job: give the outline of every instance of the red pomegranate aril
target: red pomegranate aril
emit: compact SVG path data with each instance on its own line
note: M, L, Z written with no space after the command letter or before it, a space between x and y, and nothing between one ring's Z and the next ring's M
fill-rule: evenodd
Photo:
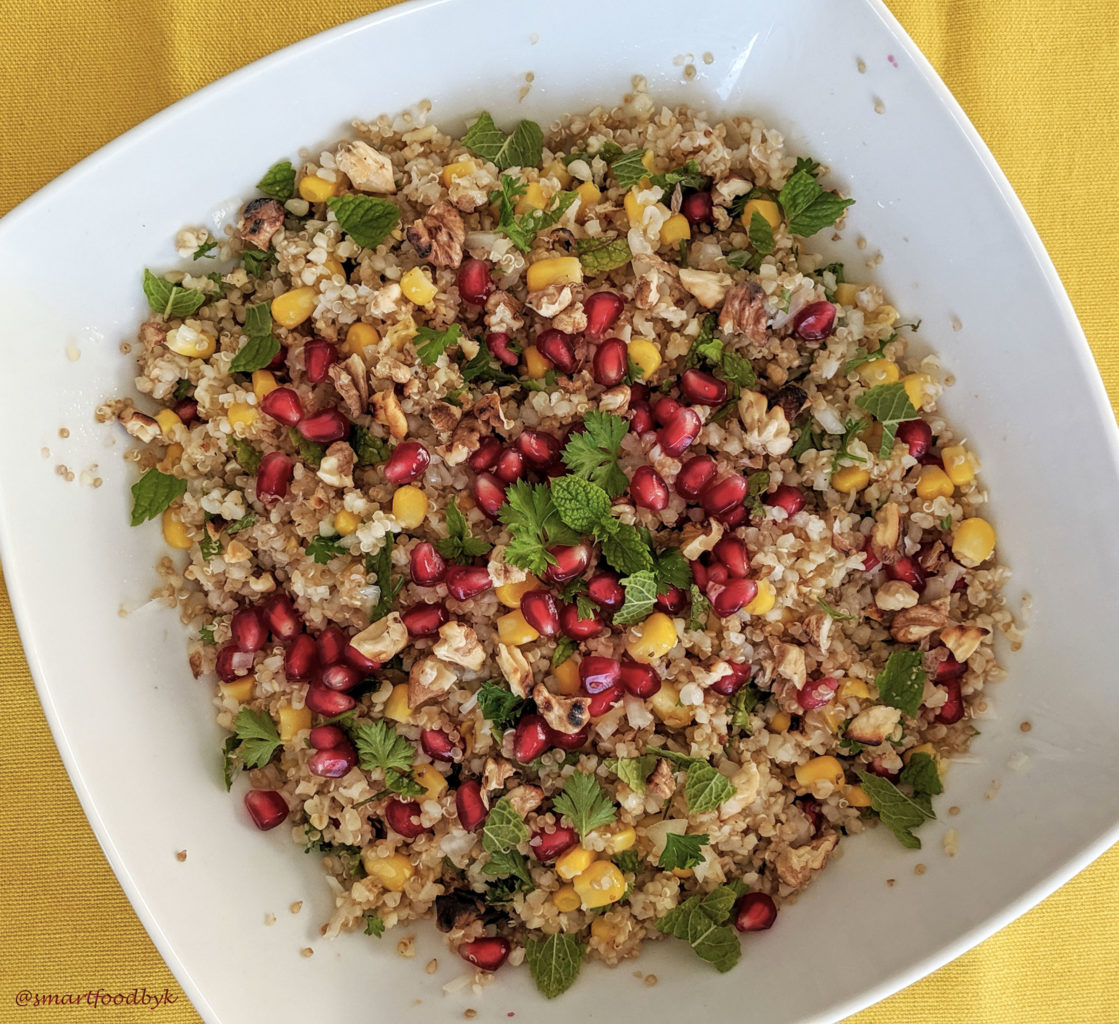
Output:
M334 717L354 709L357 705L356 700L348 694L318 685L312 685L308 688L305 700L306 706L314 712L329 717Z
M684 462L675 480L675 488L677 493L687 501L694 501L699 495L714 479L717 474L718 468L714 459L705 455L697 455Z
M614 611L624 603L625 597L625 592L616 574L604 571L597 573L590 578L587 585L587 593L589 598L601 607L609 611Z
M893 771L886 767L885 759L881 755L873 758L869 766L870 771L875 775L879 777L888 779L892 782L896 782L899 778L900 772Z
M701 590L705 590L709 579L708 567L698 560L693 560L688 562L692 573L693 581ZM725 566L723 568L725 572Z
M505 491L504 486L498 478L491 473L485 472L476 476L472 483L472 493L476 503L486 516L492 520L498 520L501 508L505 502Z
M385 479L390 483L397 485L407 484L422 476L430 464L430 455L425 446L419 442L407 441L396 445L385 464L384 471Z
M964 714L964 705L962 696L961 681L957 678L950 678L942 681L938 681L936 685L946 691L948 700L937 710L934 720L938 723L951 725L961 720Z
M630 405L641 402L648 404L649 400L650 392L648 385L639 382L635 382L629 385L630 395Z
M924 571L916 560L907 556L902 556L893 563L885 566L885 572L888 578L894 580L900 580L906 583L919 593L925 589L926 579Z
M612 387L622 383L627 370L628 350L624 342L617 338L609 338L598 345L592 360L592 374L596 382L605 387Z
M621 664L617 659L595 655L588 655L582 659L579 668L579 675L582 687L586 694L592 695L618 686L621 673Z
M896 434L897 438L908 446L909 455L914 458L919 459L927 453L932 443L932 433L931 428L927 422L921 419L912 419L898 425Z
M287 353L287 348L281 344L280 348L265 368L269 370L280 370L285 369L285 365Z
M637 468L632 475L629 489L631 497L635 506L658 512L666 508L669 502L669 488L658 472L652 466L644 465Z
M657 423L663 426L672 422L682 410L682 406L669 396L660 396L651 403L651 410Z
M727 384L710 374L694 368L688 368L683 374L680 380L680 389L683 396L691 403L709 406L717 406L723 404L727 399L729 393Z
M774 924L777 914L777 908L772 898L767 894L759 892L749 892L740 897L734 906L733 919L734 927L740 932L749 932L767 930Z
M198 419L198 401L190 396L179 400L172 406L172 410L177 415L184 425L189 425Z
M593 719L605 714L621 700L624 692L620 686L615 686L605 690L601 691L591 696L588 705L588 715Z
M446 576L446 583L448 591L453 598L460 601L464 601L477 596L493 588L494 584L485 566L456 566L449 567Z
M310 773L317 776L327 778L340 778L346 775L356 764L356 751L348 742L339 747L319 750L308 759L307 766Z
M549 549L548 553L555 560L553 564L549 564L544 575L551 582L558 584L564 584L584 572L590 560L590 549L585 543L571 546L557 546Z
M723 478L706 486L699 496L700 503L705 510L712 515L719 515L728 512L736 506L741 505L746 497L749 489L747 479L739 474Z
M735 577L745 577L749 575L750 568L749 561L749 554L744 541L734 535L725 535L715 545L712 549L712 555L725 565L730 576Z
M344 662L346 649L349 645L349 637L336 625L331 624L320 633L316 641L319 665L327 666Z
M302 404L296 392L288 387L279 387L265 395L260 404L261 410L272 418L287 426L296 426L303 417L304 413Z
M543 636L555 636L559 631L559 610L553 597L548 591L530 591L522 596L520 603L520 609L521 613L530 626Z
M263 456L258 468L256 482L256 490L257 498L265 503L281 499L286 496L294 471L294 465L292 459L281 451L272 451Z
M429 729L421 732L420 741L421 747L426 754L434 760L448 762L453 761L458 749L444 731L436 729Z
M274 638L281 640L287 640L299 633L303 626L302 619L291 600L285 593L276 593L262 607L265 619L269 629Z
M490 275L489 267L482 259L468 258L461 263L457 275L457 285L460 296L463 300L474 305L483 305L494 290L494 285Z
M655 429L655 424L652 413L649 407L643 403L638 403L630 406L629 412L630 430L637 435L645 434Z
M485 339L487 348L498 361L506 366L513 367L519 364L520 358L519 354L510 347L512 341L505 332L490 332Z
M329 665L321 669L320 677L321 684L327 688L336 691L347 692L358 686L362 679L362 673L352 666L343 663Z
M284 673L290 681L304 681L310 678L317 665L317 648L314 640L308 634L301 634L293 638L284 655Z
M806 499L802 491L794 486L782 484L778 486L774 492L765 496L762 501L768 505L782 508L790 518L805 507Z
M725 586L730 578L729 572L722 563L716 562L707 567L707 583L705 589L714 586Z
M657 431L657 441L664 453L673 457L678 457L695 441L702 427L702 423L697 413L689 408L681 408L675 417Z
M705 191L698 191L685 196L681 202L680 211L693 227L706 223L710 223L713 218L713 201L710 193Z
M442 602L431 603L421 602L412 606L401 614L401 619L411 639L431 637L438 634L440 627L448 621L448 611Z
M502 937L483 937L463 944L458 951L462 958L476 967L491 972L499 969L507 961L511 948L510 943Z
M490 436L481 440L477 449L468 457L467 462L471 470L477 473L482 473L492 468L503 450L500 442L497 438Z
M267 629L262 615L258 608L252 607L244 607L234 613L231 619L231 632L232 640L239 650L246 652L254 652L260 650L265 644L267 640Z
M713 517L728 530L732 530L747 522L749 515L749 511L745 505L736 505L727 511L716 515Z
M836 308L832 303L825 301L818 301L809 304L802 308L793 318L793 330L798 337L806 341L821 341L830 336L833 330L836 317Z
M537 714L529 714L521 718L517 724L514 732L513 749L514 757L519 763L528 764L543 753L548 747L550 742L549 727L543 718Z
M521 452L530 465L537 469L544 469L555 463L559 458L562 451L562 445L558 438L548 433L534 430L524 430L518 436L516 442L517 449Z
M550 863L579 843L579 835L574 829L563 826L557 826L552 832L538 831L533 834L529 842L529 846L537 860L542 863Z
M736 613L752 601L757 594L757 584L751 579L736 578L728 580L725 586L711 597L713 610L721 617L726 617Z
M550 728L550 745L568 751L576 750L585 746L589 738L589 726L585 726L575 733L564 733Z
M252 790L244 796L244 804L255 826L263 832L279 826L288 817L289 809L283 796L279 792L271 790Z
M612 327L622 313L624 306L622 298L613 292L604 291L591 294L583 300L583 311L587 318L586 335L591 338L599 338Z
M626 693L641 699L646 699L658 692L661 687L661 681L659 675L651 666L626 659L620 664L619 681Z
M306 439L314 443L326 445L342 440L348 436L350 431L350 422L338 409L326 409L302 419L297 428L298 432Z
M683 589L675 586L671 586L665 591L657 595L654 605L656 609L671 615L682 611L688 600L688 595Z
M321 383L328 379L330 366L335 362L336 352L333 344L326 340L316 338L308 341L304 346L303 352L306 377L311 383Z
M731 672L721 677L712 684L711 688L714 692L727 697L732 696L746 684L751 677L751 670L749 664L744 662L729 662Z
M839 682L835 677L827 676L807 683L798 692L797 697L799 705L806 711L813 710L825 706L834 699Z
M240 650L235 644L231 643L221 648L218 653L216 661L215 670L221 682L230 682L248 675L252 670L254 662L253 653Z
M950 654L944 659L938 663L934 677L934 681L939 684L954 679L960 678L964 673L966 669L966 665L960 662Z
M521 453L515 449L506 449L499 457L493 469L494 475L503 483L508 485L522 478L526 470L525 459Z
M312 747L317 750L326 750L338 747L348 742L347 736L339 727L332 725L320 725L310 730L309 741Z
M395 831L406 839L414 839L427 830L425 826L420 822L421 808L417 802L400 800L394 797L386 803L384 814L387 824Z
M588 618L580 618L578 606L575 602L564 606L560 610L560 620L561 632L567 637L577 640L587 640L598 636L606 629L601 617L595 614Z
M541 333L536 340L536 348L547 359L563 374L572 374L576 367L576 361L573 343L570 335L553 328L549 328Z
M410 554L410 577L417 586L434 586L443 580L446 574L447 566L446 562L431 542L421 542L414 547Z
M375 672L380 669L381 663L368 658L350 643L346 648L343 656L345 663L357 669L365 675Z
M868 546L864 551L864 563L863 572L871 572L881 564L879 559Z
M483 823L488 815L488 810L484 802L480 784L477 779L468 779L460 784L455 793L456 809L460 824L466 831L473 831Z

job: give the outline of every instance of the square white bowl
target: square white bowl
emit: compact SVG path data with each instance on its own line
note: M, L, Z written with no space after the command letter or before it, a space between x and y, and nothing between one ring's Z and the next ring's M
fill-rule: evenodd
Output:
M889 993L963 951L1031 905L1103 851L1119 835L1119 768L1113 754L1119 695L1106 673L1119 555L1108 531L1119 500L1119 452L1114 421L1090 354L1054 270L1004 177L954 101L881 4L716 0L681 16L678 5L652 0L638 20L629 6L574 2L553 8L488 0L446 0L400 7L310 39L228 77L143 124L63 176L0 222L0 308L6 309L0 415L8 442L0 485L0 543L25 647L55 737L101 844L157 945L207 1021L314 1020L356 1007L381 1021L458 1021L466 1005L483 1005L488 1016L529 1013L534 1021L663 1019L683 1013L751 1017L772 1022L836 1019ZM720 112L759 113L799 151L822 159L856 202L836 253L851 264L878 250L886 257L873 274L957 379L943 404L982 457L1003 557L1015 571L1012 593L1034 597L1026 647L1007 661L1011 678L993 689L972 757L953 766L941 807L956 803L963 813L924 828L925 852L904 852L883 829L856 839L771 933L747 938L744 962L725 977L708 970L677 942L657 943L635 965L660 977L655 989L593 965L558 1002L542 1002L523 971L504 971L483 997L439 991L463 966L447 955L433 978L418 966L443 949L432 929L422 929L417 961L398 959L392 941L352 935L328 944L317 933L332 906L316 862L290 847L285 829L262 837L221 787L209 687L190 678L177 617L147 601L162 545L157 524L130 530L124 435L92 420L101 399L131 391L131 361L117 350L143 317L141 268L174 264L173 235L185 223L215 224L235 211L270 162L345 133L347 121L434 100L433 121L453 132L484 106L501 122L613 103L643 74L656 98ZM102 488L62 482L58 462L78 475L96 464ZM1039 467L1067 469L1070 487L1039 487ZM960 829L960 855L948 860L938 847L948 824ZM298 897L307 901L299 918L280 911ZM536 76L528 97L517 103L527 70Z

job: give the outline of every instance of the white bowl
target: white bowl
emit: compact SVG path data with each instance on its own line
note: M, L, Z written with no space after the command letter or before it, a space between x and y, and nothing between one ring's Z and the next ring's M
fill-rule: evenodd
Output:
M458 1021L466 1006L482 1006L490 1018L517 1012L543 1024L580 1017L616 1022L748 1013L768 1022L834 1019L873 1002L964 951L1040 899L1119 838L1119 765L1109 724L1119 718L1119 690L1109 679L1117 550L1108 540L1119 493L1116 426L1084 339L1049 260L1007 182L957 105L881 4L716 0L685 14L666 0L648 0L640 10L580 0L551 6L473 0L407 5L318 36L231 75L136 128L44 189L0 223L0 307L6 312L0 402L6 456L0 486L0 539L23 640L54 734L91 822L136 910L203 1017L212 1022L320 1020L361 1006L381 1021ZM143 316L141 268L175 263L171 240L179 227L233 212L271 161L343 134L348 120L433 99L435 121L453 131L483 106L501 121L527 115L538 119L619 99L636 72L645 75L655 96L720 112L757 112L786 134L792 148L821 158L855 199L838 252L853 264L880 250L886 258L873 273L905 316L923 317L922 331L958 381L944 403L982 457L1003 557L1015 570L1012 593L1034 597L1027 644L991 697L971 758L953 765L939 821L923 830L924 852L906 852L882 829L844 844L844 853L769 934L747 938L744 963L728 976L707 970L680 943L662 942L613 974L592 965L564 998L545 1003L522 971L503 971L483 996L439 989L464 971L427 926L412 962L395 955L395 939L350 935L330 944L317 933L332 907L315 858L301 856L282 830L262 836L222 788L208 684L190 678L177 617L148 601L162 544L157 524L130 530L124 435L92 419L100 400L130 390L131 361L117 350ZM63 482L58 462L80 475L96 463L103 488ZM939 846L949 823L960 830L959 856L949 860ZM652 989L632 978L631 965L659 975ZM517 95L529 70L536 78L524 102ZM441 959L434 978L421 968L433 954ZM306 901L299 917L284 909L299 897Z

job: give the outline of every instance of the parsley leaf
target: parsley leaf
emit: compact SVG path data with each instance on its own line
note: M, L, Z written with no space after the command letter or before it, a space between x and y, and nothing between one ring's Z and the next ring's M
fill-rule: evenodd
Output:
M811 158L805 157L797 157L793 171L794 174L802 170L814 177L818 176L821 166L819 162Z
M575 191L562 191L553 196L546 210L530 209L517 217L515 209L515 200L526 192L525 186L512 175L502 175L499 188L491 193L490 202L498 206L499 219L495 230L506 235L522 252L528 252L537 233L556 224L579 196Z
M741 946L733 929L726 924L738 894L734 886L724 885L707 894L690 897L656 922L657 931L686 940L699 957L715 966L721 972L729 971L741 957Z
M410 775L415 756L415 748L407 739L400 735L384 720L371 723L362 723L354 727L352 734L358 754L360 767L368 772L380 769L384 773L386 791L416 796L424 790Z
M371 612L371 623L391 613L397 595L404 584L404 580L392 579L392 550L395 539L394 535L387 534L383 546L374 554L367 554L365 560L365 570L368 575L374 575L376 584L381 592L378 602Z
M796 441L787 456L795 462L805 452L809 450L819 450L822 444L822 438L807 425L801 429Z
M192 260L197 261L198 259L210 257L210 253L217 249L219 242L215 239L211 239L200 244L192 254Z
M531 837L528 827L507 796L502 796L490 810L483 827L482 842L483 849L490 853L506 853L516 848L519 843L525 842Z
M173 284L162 277L155 275L149 270L145 268L143 282L143 291L152 310L166 318L190 316L205 304L206 298L204 293L195 289L188 289Z
M295 185L296 173L290 161L284 160L272 165L257 184L257 190L270 197L283 203L295 196Z
M566 525L579 534L589 534L609 514L611 505L610 498L604 490L596 484L574 475L566 475L553 479L551 486L552 499L561 519Z
M729 723L732 727L751 730L750 715L759 702L760 698L759 692L751 685L747 684L739 689L728 701Z
M477 118L467 129L462 141L471 152L493 163L500 171L512 167L537 167L542 160L543 134L541 127L533 121L521 120L510 135L496 127L492 117L488 112L482 111Z
M499 386L519 383L519 378L503 370L494 358L486 345L480 344L476 355L460 365L460 372L465 382L493 383Z
M520 718L528 702L514 694L511 690L496 679L484 681L477 694L477 705L484 717L492 722L496 732L500 733L513 726Z
M778 200L786 217L788 230L794 235L809 236L826 227L833 225L847 207L854 203L854 199L845 199L824 189L807 169L803 167L792 174L778 196Z
M328 197L327 202L343 231L362 247L373 249L380 245L396 226L400 217L400 211L394 203L379 197L359 194Z
M817 598L816 603L830 618L836 621L857 621L857 616L844 613L843 611L830 605L821 598Z
M180 378L177 382L172 396L177 400L181 400L189 397L192 393L194 386L188 378Z
M239 742L237 755L246 768L260 768L267 764L281 745L281 741L276 727L270 715L263 711L255 711L243 706L234 721L235 735Z
M253 475L257 472L262 456L250 443L238 438L231 438L236 455L236 460L248 474Z
M711 609L711 602L693 582L689 587L690 608L685 630L705 630Z
M542 940L527 938L524 945L526 958L532 978L541 994L550 999L561 994L572 986L580 971L585 951L583 943L576 935L558 932Z
M585 272L589 274L605 273L629 263L632 258L632 253L626 237L613 239L595 238L576 239L576 251Z
M689 189L705 189L711 180L700 172L698 163L693 159L689 159L682 168L678 168L664 173L651 175L650 179L653 185L660 187L667 196L677 185Z
M339 543L340 535L330 537L318 535L309 542L305 550L305 554L313 559L317 564L326 565L334 558L348 553L347 549Z
M371 912L369 912L364 915L366 923L364 934L374 936L379 938L384 934L386 926L380 916Z
M573 435L565 447L562 456L565 465L573 472L599 485L611 497L616 497L627 489L629 481L619 465L620 445L629 428L629 423L613 413L591 410L585 416L586 431Z
M653 568L653 558L645 536L633 525L611 518L606 518L599 523L594 534L595 538L601 546L603 556L613 569L621 574L630 575Z
M420 326L417 330L414 340L415 347L422 363L426 365L434 365L447 348L458 343L461 336L461 329L457 323L453 323L444 331L440 332L426 326Z
M856 404L874 416L882 426L882 439L878 456L885 459L891 453L898 425L903 422L917 418L918 411L911 402L902 382L896 382L872 387L856 399Z
M359 423L353 423L349 443L355 454L355 461L357 466L374 466L384 462L388 457L390 448L386 440L373 434Z
M748 236L753 247L760 255L767 255L772 253L774 249L774 239L773 230L767 219L759 212L755 210L752 215L748 230Z
M216 646L216 639L214 633L215 624L210 624L199 629L199 640L206 646Z
M918 651L896 651L890 655L883 669L875 678L880 700L889 705L899 709L910 718L915 717L920 707L927 674L923 668L923 655Z
M163 473L152 467L131 488L133 499L131 514L131 525L135 526L161 515L169 506L187 491L187 482L181 478Z
M435 542L436 548L441 556L452 561L459 561L480 556L489 552L491 545L484 540L472 536L467 520L458 507L455 499L451 498L445 510L445 514L448 536Z
M667 833L665 846L658 860L658 866L666 870L689 869L703 862L704 856L700 852L700 847L709 843L708 834L686 835Z
M614 616L614 624L623 626L642 621L652 612L657 597L658 585L656 576L652 570L643 570L619 580L625 591L625 600Z
M635 792L641 793L645 791L648 778L655 768L658 758L653 754L646 754L631 758L616 758L606 759L605 764L607 768L615 773L619 779Z
M549 547L560 544L567 545L578 543L579 537L563 523L553 502L550 488L543 484L531 485L524 481L517 481L506 490L506 502L500 508L500 520L509 528L512 538L505 552L505 561L539 575L556 559L546 551Z
M610 167L620 187L628 189L639 184L642 179L649 176L649 172L644 163L646 152L643 148L619 154L610 161Z
M245 271L253 277L260 277L265 269L272 263L277 261L276 255L272 252L249 246L242 251L242 261Z
M551 663L553 667L557 666L568 660L578 648L578 642L571 638L565 636L558 639L552 658Z
M565 780L562 793L553 802L553 811L566 817L579 832L583 840L594 828L614 822L617 816L615 807L593 775L577 771Z
M940 795L943 791L943 787L935 758L924 752L910 754L909 761L900 774L899 781L903 784L912 786L916 794L931 796Z
M904 847L911 849L921 849L921 841L911 831L928 820L934 819L935 815L913 799L906 796L889 780L860 770L857 774L861 785L871 802L871 807Z

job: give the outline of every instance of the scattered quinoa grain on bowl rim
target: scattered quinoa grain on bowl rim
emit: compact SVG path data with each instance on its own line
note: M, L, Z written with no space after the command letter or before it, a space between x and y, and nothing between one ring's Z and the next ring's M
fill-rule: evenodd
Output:
M143 276L152 315L139 327L137 399L115 399L98 410L138 440L132 523L158 518L175 555L160 560L161 591L191 628L190 667L198 679L216 678L226 782L247 774L246 815L262 831L282 826L325 866L336 906L325 933L358 928L374 936L416 918L431 918L479 979L524 960L544 996L569 988L587 956L612 965L638 954L644 940L673 936L719 972L738 962L741 932L764 931L835 854L841 838L877 821L915 849L950 756L968 748L971 716L986 683L1002 677L991 643L997 631L1018 642L975 456L938 413L938 361L906 359L907 325L873 282L811 253L813 235L836 232L848 205L817 161L785 153L781 136L748 116L709 122L690 108L658 108L639 79L619 107L565 116L547 131L527 119L505 130L483 111L458 140L413 116L359 123L335 149L272 165L224 238L185 228L176 240L185 270Z

